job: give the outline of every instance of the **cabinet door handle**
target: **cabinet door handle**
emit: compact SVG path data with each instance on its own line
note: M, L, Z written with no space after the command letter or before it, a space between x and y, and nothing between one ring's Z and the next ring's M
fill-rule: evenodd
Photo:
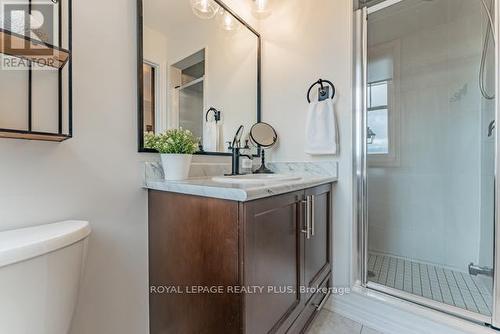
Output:
M310 239L311 237L311 230L310 225L311 227L310 216L311 218L310 211L310 198L308 195L307 199L302 201L302 205L303 203L305 206L305 229L302 229L301 232L305 234L307 239Z
M311 219L311 236L315 237L315 197L313 194L311 197L311 207L310 211Z

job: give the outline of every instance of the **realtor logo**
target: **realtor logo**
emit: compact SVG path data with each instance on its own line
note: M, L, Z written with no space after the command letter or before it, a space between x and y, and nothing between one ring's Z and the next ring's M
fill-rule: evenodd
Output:
M56 55L57 51L52 47L56 39L54 26L58 0L32 2L30 5L27 0L23 2L4 2L1 7L0 20L3 37L0 41L2 53L1 60L1 68L5 70L26 70L31 65L32 69L40 70L41 69L46 70L55 68L54 64L57 60Z

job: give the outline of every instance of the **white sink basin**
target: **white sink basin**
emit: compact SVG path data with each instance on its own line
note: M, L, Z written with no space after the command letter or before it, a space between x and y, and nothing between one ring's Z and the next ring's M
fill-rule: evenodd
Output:
M295 176L282 174L248 174L250 175L229 176L217 177L213 177L212 180L216 182L222 183L241 184L261 184L281 182L294 181L302 179L302 177Z

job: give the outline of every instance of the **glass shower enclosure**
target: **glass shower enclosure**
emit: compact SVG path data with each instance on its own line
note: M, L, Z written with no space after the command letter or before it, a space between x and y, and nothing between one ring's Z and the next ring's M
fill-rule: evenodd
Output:
M356 99L358 210L361 282L364 286L413 302L479 322L491 324L494 317L494 276L496 132L495 0L368 0L362 1L358 13L358 47L361 51L356 65L358 88Z

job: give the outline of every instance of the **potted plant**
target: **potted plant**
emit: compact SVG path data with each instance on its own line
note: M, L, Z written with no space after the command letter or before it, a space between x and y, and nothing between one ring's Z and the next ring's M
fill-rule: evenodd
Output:
M189 130L180 129L172 129L161 134L145 133L145 147L157 150L161 155L161 159L165 177L166 180L183 180L188 178L193 154L198 150L198 143L199 141Z

